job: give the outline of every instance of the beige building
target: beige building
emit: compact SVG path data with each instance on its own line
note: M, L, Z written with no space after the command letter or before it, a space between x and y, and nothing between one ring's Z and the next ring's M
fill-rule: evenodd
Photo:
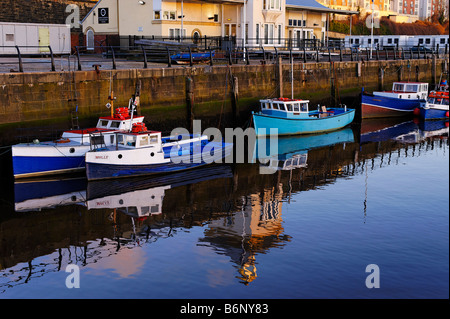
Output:
M326 39L327 20L330 13L349 14L349 11L336 10L325 7L314 0L183 0L100 0L82 21L83 32L86 36L87 47L94 45L94 36L115 35L123 37L130 36L177 38L215 37L235 37L237 45L242 45L245 39L245 46L285 46L285 38L298 39L315 39L322 40Z

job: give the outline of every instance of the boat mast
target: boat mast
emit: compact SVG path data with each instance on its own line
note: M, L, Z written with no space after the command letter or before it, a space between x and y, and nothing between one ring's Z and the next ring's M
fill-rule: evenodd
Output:
M290 58L291 75L291 99L294 99L294 87L293 70L293 56L291 51Z

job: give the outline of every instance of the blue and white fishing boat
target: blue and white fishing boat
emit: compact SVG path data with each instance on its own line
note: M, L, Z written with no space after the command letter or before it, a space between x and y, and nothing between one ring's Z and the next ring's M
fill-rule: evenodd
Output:
M163 138L160 131L148 131L145 125L134 125L132 132L116 132L115 145L103 145L87 152L85 158L87 180L94 180L170 173L203 166L215 162L221 162L223 158L230 155L234 144L220 142L208 141L207 136L196 134L185 136L181 135Z
M309 110L309 101L305 100L284 98L275 98L273 99L264 99L260 100L261 106L260 112L252 112L253 123L257 136L262 136L276 133L270 129L278 129L276 134L281 135L312 134L336 130L346 126L353 121L355 114L355 110L346 107L342 108L331 108L327 109L324 105L314 110Z
M12 146L12 151L13 173L15 178L28 178L40 176L67 173L73 173L81 171L85 169L85 153L90 150L91 144L90 134L97 132L102 132L94 142L109 145L115 145L114 134L117 131L130 130L133 124L142 123L145 117L141 116L134 116L135 105L131 101L129 107L120 107L115 109L110 116L99 117L96 127L90 128L69 130L63 132L61 138L51 141L40 141L36 139L30 143L22 143Z
M421 118L425 120L430 120L449 119L449 92L447 82L446 80L443 80L438 86L436 90L431 91L426 101L421 102L418 112Z
M428 83L416 82L394 82L391 91L376 91L371 94L363 91L361 97L361 115L363 119L368 118L376 118L400 116L412 115L415 109L419 107L421 102L426 100L428 93Z

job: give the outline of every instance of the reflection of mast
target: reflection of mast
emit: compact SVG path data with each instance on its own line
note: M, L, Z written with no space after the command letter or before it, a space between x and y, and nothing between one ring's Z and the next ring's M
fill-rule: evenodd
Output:
M366 219L367 205L367 197L368 185L367 180L368 182L368 171L367 166L366 164L365 175L365 192L364 209L364 224ZM365 161L364 162L365 164Z

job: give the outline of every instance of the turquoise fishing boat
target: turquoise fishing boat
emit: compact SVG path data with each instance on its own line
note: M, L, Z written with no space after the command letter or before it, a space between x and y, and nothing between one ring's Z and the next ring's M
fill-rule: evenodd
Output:
M327 108L324 106L319 106L313 110L309 110L309 100L305 100L284 98L275 98L273 99L264 99L260 100L261 106L260 112L252 112L252 118L254 127L257 136L274 135L274 134L283 135L311 134L331 131L340 129L348 125L353 121L355 114L355 110L346 107L340 108Z

